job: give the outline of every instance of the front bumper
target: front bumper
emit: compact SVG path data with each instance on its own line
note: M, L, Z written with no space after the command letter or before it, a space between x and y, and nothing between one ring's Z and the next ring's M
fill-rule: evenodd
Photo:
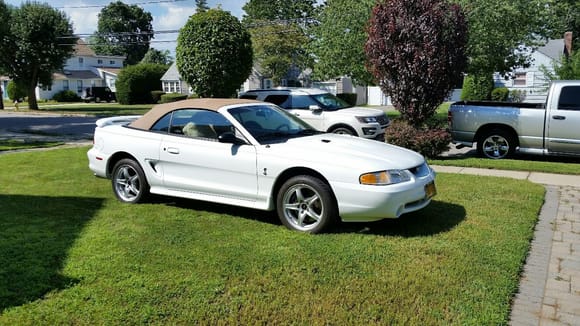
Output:
M397 218L404 214L422 209L430 203L433 195L435 176L435 172L431 169L429 174L423 177L415 178L408 182L385 186L374 186L355 184L343 184L341 183L332 185L339 205L339 213L343 222L366 222L375 221L387 218Z

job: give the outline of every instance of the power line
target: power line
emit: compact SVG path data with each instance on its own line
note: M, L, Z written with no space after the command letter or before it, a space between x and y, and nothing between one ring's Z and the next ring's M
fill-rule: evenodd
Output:
M191 0L151 0L149 1L145 1L133 3L129 3L126 5L148 5L166 3L171 3L189 1ZM56 9L83 9L102 8L107 7L109 4L105 5L94 5L70 6L56 7Z

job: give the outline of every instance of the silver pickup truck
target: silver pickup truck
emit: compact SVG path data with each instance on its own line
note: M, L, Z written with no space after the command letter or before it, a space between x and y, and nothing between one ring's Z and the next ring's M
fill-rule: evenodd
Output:
M516 103L486 102L458 102L451 105L448 114L449 129L452 135L453 141L459 147L472 146L476 143L478 152L481 156L496 159L507 158L516 152L528 154L549 155L580 155L580 80L576 81L554 81L550 87L546 104Z

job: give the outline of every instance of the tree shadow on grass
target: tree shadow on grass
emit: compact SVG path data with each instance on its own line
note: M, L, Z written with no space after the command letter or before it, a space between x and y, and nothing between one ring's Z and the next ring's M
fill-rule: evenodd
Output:
M429 206L421 210L403 215L397 219L384 219L376 222L346 223L337 223L330 229L326 232L335 234L352 233L358 233L388 236L398 236L409 237L428 236L437 234L451 230L465 219L466 212L464 207L454 204L438 201L432 201ZM281 226L281 223L275 212L262 211L252 209L200 201L181 199L158 197L156 202L183 208L201 211L208 211L214 213L231 215L250 220Z
M30 196L22 195L0 195L0 313L8 308L21 305L43 297L47 292L66 288L78 282L61 274L62 269L69 250L86 224L102 206L103 199L95 198Z

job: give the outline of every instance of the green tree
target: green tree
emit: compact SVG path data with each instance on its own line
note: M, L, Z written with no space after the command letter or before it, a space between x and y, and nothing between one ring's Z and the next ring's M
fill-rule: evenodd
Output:
M96 32L92 36L90 41L91 47L97 54L106 55L126 56L125 65L131 65L136 64L141 61L149 49L150 45L150 41L153 37L152 17L150 13L145 11L137 5L127 5L120 1L111 3L102 9L98 16L98 27Z
M140 104L153 103L152 91L161 90L161 78L168 68L164 65L156 64L137 64L139 65L128 66L122 69L119 74L116 83L116 93L117 101L122 104Z
M312 59L307 50L310 38L306 33L306 22L313 16L315 0L250 0L243 7L246 14L243 18L243 22L248 28L251 34L254 54L257 64L260 68L262 73L271 76L275 85L279 85L293 67L297 67L301 70L312 66Z
M315 36L310 49L316 59L314 66L314 76L323 80L347 75L359 84L369 84L373 83L373 78L366 68L366 56L364 50L364 46L367 39L367 26L375 0L354 1L350 0L332 0L325 3L317 17L320 24L312 26L310 32Z
M546 4L545 5L548 13L545 20L548 30L548 37L552 39L557 39L561 38L565 32L573 32L573 40L572 44L575 51L580 51L580 3L576 0L545 0Z
M168 66L172 65L173 59L170 54L170 50L159 50L154 48L150 48L143 58L140 63L147 63L160 64Z
M544 5L545 0L514 0L510 1L498 0L453 0L462 6L466 12L469 26L469 41L467 47L467 54L469 58L468 73L483 76L497 72L506 75L518 67L528 67L530 58L526 51L513 51L517 49L523 50L523 46L538 46L541 40L539 36L546 34L544 18L546 17L546 9Z
M467 26L463 12L458 5L450 5L444 0L419 0L415 1L399 0L383 0L374 7L369 26L369 36L365 48L371 70L384 93L390 95L396 109L401 112L401 116L413 126L419 127L432 116L437 108L448 95L465 66L466 60L464 49L467 42Z
M0 22L8 22L10 17L9 7L5 4L3 0L0 0ZM4 40L4 38L8 36L10 31L9 24L5 23L0 23L0 40ZM4 110L3 95L3 90L0 86L0 110ZM0 76L5 73L5 69L0 58ZM0 49L2 49L2 45L0 45Z
M544 74L549 81L558 80L580 80L580 51L577 50L573 52L571 56L567 57L563 56L558 60L552 63L552 70L547 69L544 65L540 66L540 69Z
M251 38L249 34L236 17L227 12L215 8L210 10L192 15L179 33L176 51L176 61L178 69L181 75L200 97L231 97L250 74L252 68L253 58Z
M210 9L208 5L206 0L197 0L195 1L196 5L196 12L204 12Z
M8 75L15 82L26 87L28 98L29 108L34 110L38 109L35 88L40 84L48 85L52 84L52 73L63 68L66 61L72 54L76 39L68 37L73 33L72 25L64 13L45 4L26 2L19 7L8 11L9 30L0 43L0 66ZM5 8L0 11L6 12ZM3 19L2 25L6 24Z

